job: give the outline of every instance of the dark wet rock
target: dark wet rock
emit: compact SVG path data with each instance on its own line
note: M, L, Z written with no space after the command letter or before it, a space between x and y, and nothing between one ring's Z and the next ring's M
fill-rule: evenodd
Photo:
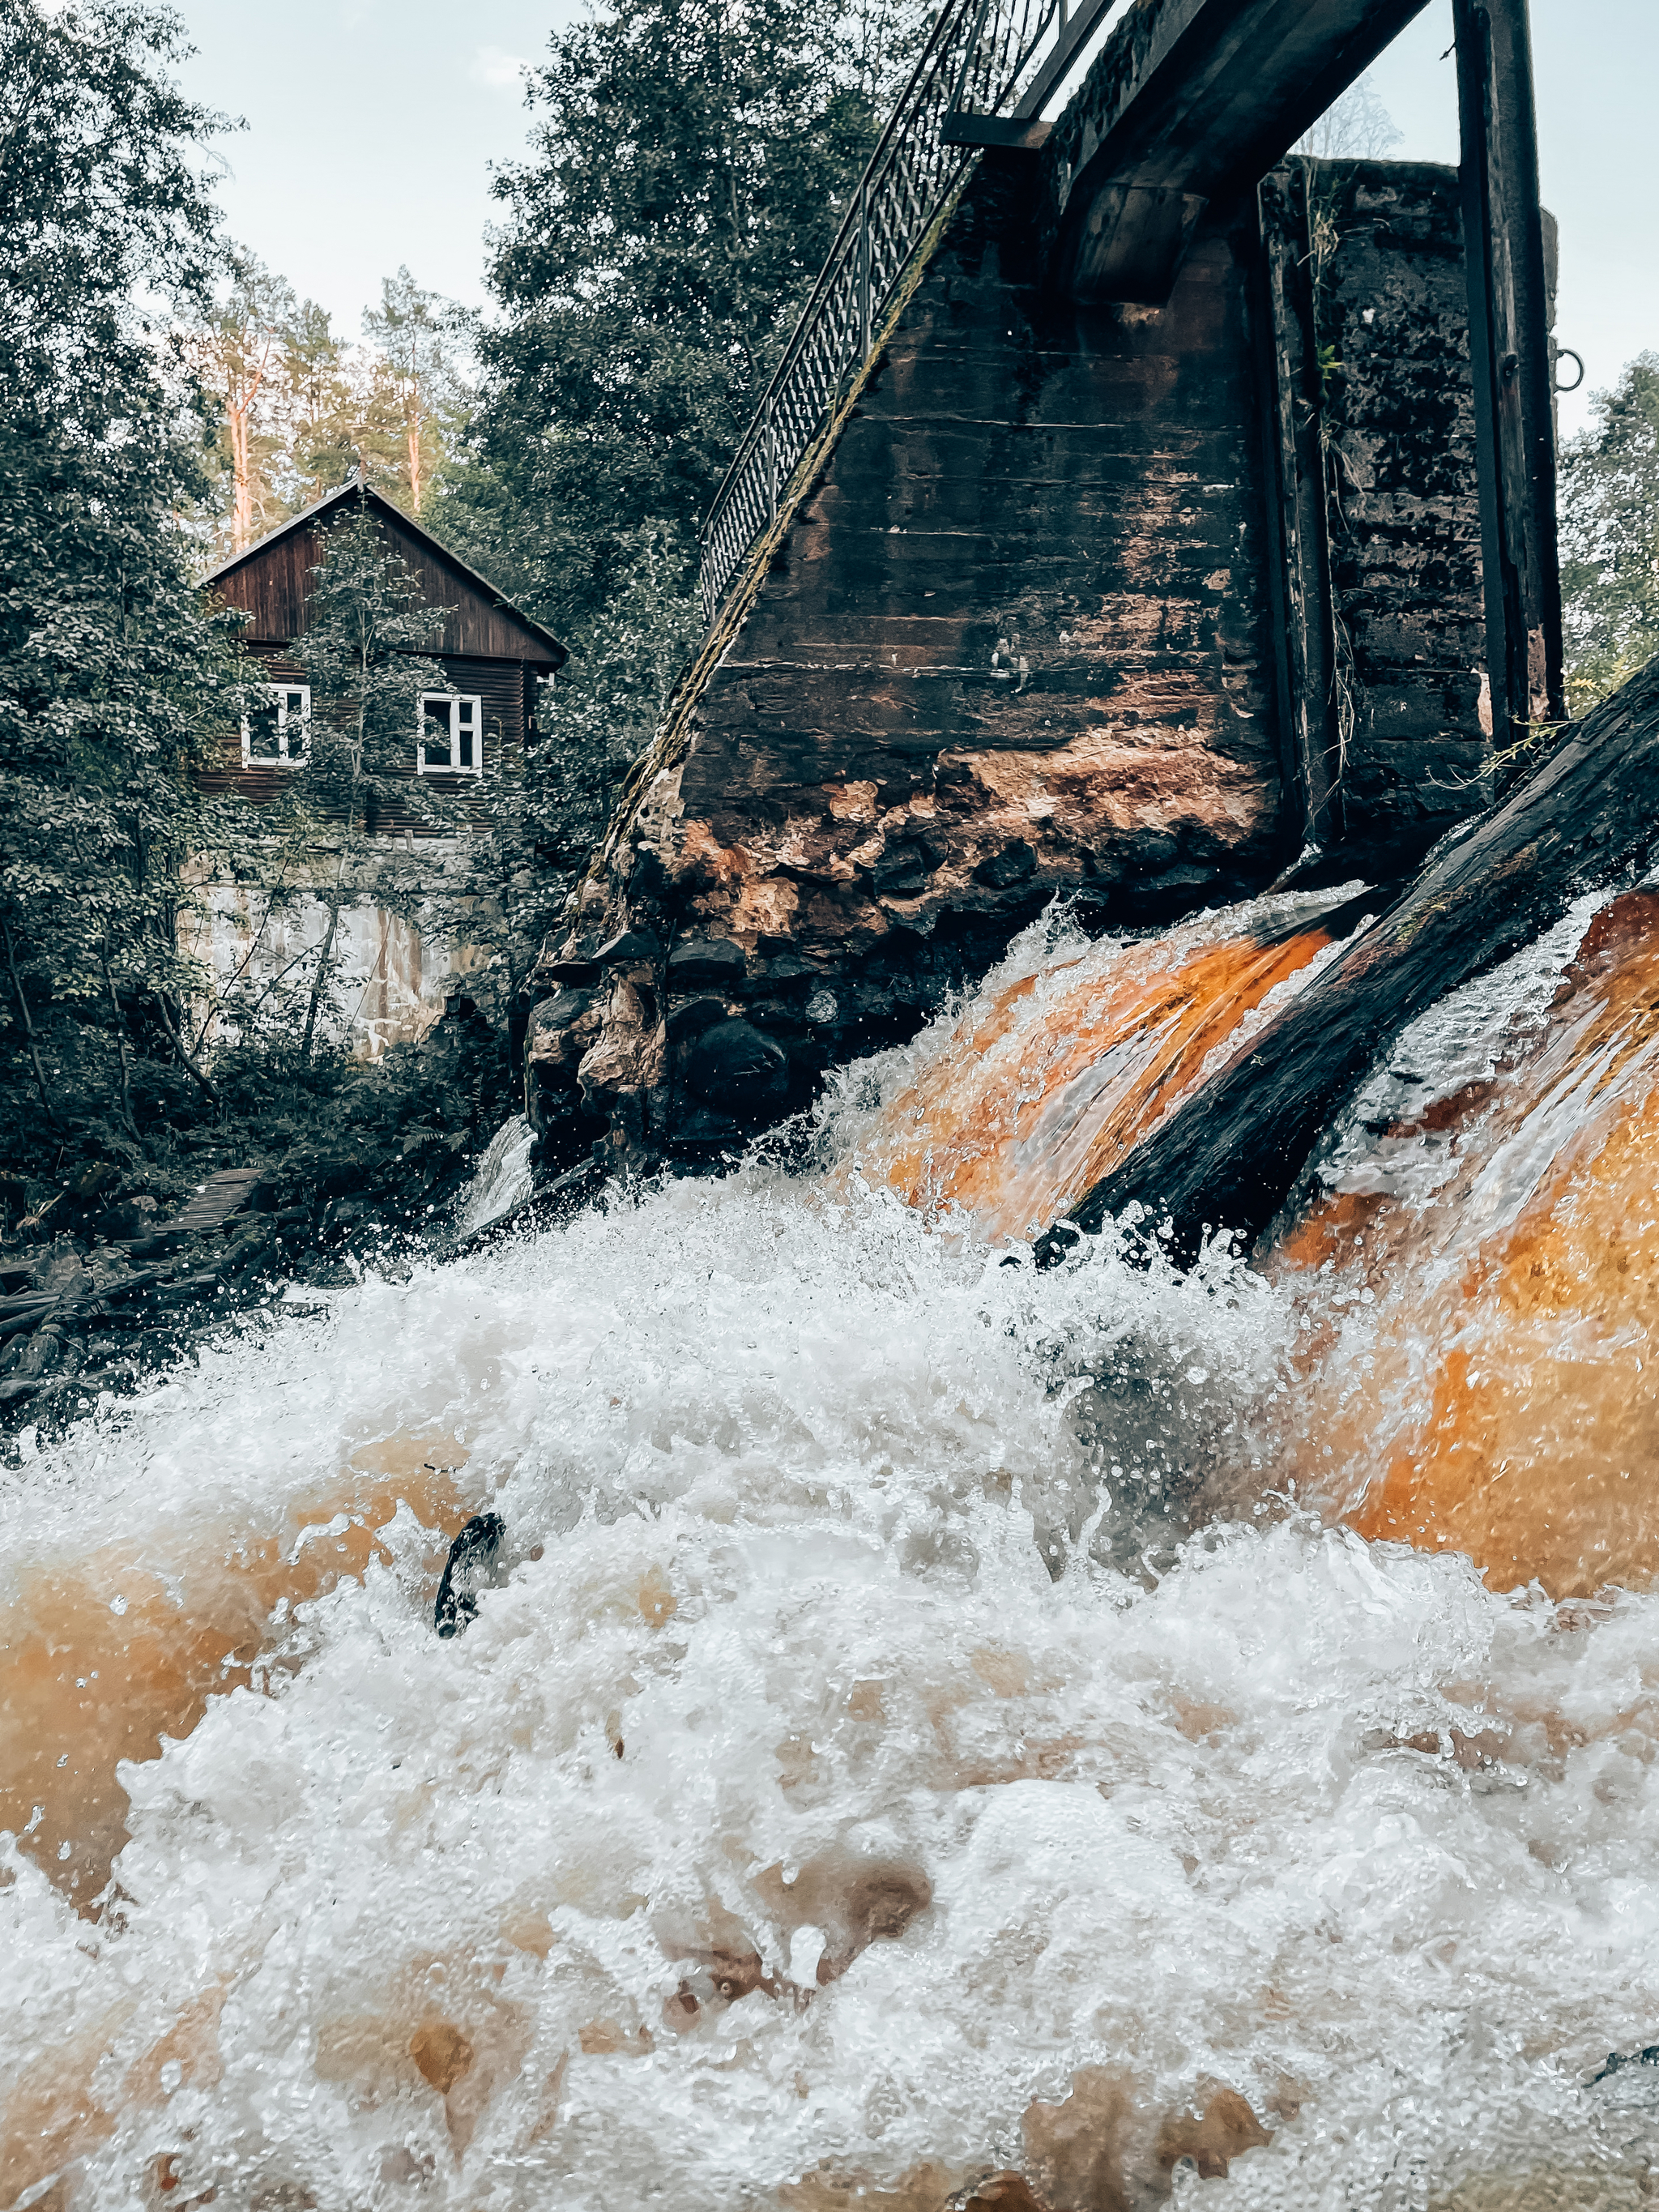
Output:
M491 1511L475 1516L465 1524L452 1545L434 1606L434 1626L440 1638L453 1638L477 1616L478 1592L493 1585L505 1525L501 1516Z
M742 1145L747 1133L742 1125L730 1115L705 1108L684 1109L675 1118L674 1142L677 1148L690 1153L703 1148L722 1149Z
M667 1034L672 1043L697 1034L729 1017L730 1008L726 1000L709 996L702 996L672 1007L667 1018Z
M746 975L748 963L743 948L730 939L699 937L688 939L675 945L667 960L667 982L671 993L726 985L733 988L741 986Z
M740 1121L759 1123L781 1107L787 1095L788 1065L786 1053L746 1019L730 1018L702 1032L689 1052L684 1069L685 1089L698 1103L729 1113Z
M980 863L973 872L973 881L997 891L1011 888L1034 875L1037 859L1030 844L1018 839Z
M1594 2086L1631 2067L1640 2065L1659 2066L1659 2043L1629 2053L1609 2052L1605 2065L1591 2077L1590 2086Z
M661 964L664 949L660 940L652 931L629 927L619 933L599 948L596 956L597 964L601 967L642 964L655 968Z
M878 893L892 896L920 895L926 888L935 862L927 847L919 841L903 841L889 846L875 864L872 878Z

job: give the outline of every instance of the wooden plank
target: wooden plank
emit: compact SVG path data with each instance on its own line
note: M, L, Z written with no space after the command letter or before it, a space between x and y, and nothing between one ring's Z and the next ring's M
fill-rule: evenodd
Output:
M211 1176L177 1214L158 1227L161 1233L175 1237L204 1233L220 1226L249 1202L253 1188L265 1171L259 1166L223 1170Z
M240 556L210 572L205 586L227 605L246 610L252 618L246 635L246 641L276 645L293 640L304 626L310 571L324 557L327 530L363 500L386 538L406 562L425 603L450 610L443 632L435 635L432 650L476 653L528 663L552 672L567 657L562 645L508 603L493 587L381 495L353 483L331 495Z
M1334 642L1328 544L1318 349L1309 269L1310 261L1306 169L1294 164L1269 173L1258 191L1266 291L1267 444L1277 495L1268 501L1270 526L1279 542L1269 550L1269 572L1280 591L1276 611L1287 826L1292 830L1292 852L1310 860L1343 836L1342 798L1336 773L1340 760L1334 689Z
M1486 654L1495 741L1500 753L1527 740L1538 723L1559 720L1564 712L1562 611L1557 548L1551 313L1538 167L1527 0L1453 0L1457 53L1470 348L1474 384L1487 631Z
M1267 1228L1291 1190L1316 1141L1390 1037L1413 1017L1534 939L1583 890L1614 883L1659 848L1653 793L1659 779L1659 659L1572 729L1499 807L1449 844L1406 893L1215 1076L1188 1097L1039 1243L1039 1258L1052 1260L1133 1201L1150 1208L1178 1257L1190 1260L1211 1226L1253 1240Z

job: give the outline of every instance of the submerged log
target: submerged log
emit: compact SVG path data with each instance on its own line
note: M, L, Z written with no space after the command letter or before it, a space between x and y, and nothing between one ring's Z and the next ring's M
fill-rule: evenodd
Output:
M1502 804L1444 840L1413 884L1291 1004L1139 1145L1037 1243L1038 1260L1050 1263L1133 1201L1154 1211L1164 1247L1188 1261L1212 1227L1255 1241L1284 1204L1317 1138L1387 1042L1411 1018L1532 940L1585 890L1612 884L1659 848L1659 659L1566 732Z

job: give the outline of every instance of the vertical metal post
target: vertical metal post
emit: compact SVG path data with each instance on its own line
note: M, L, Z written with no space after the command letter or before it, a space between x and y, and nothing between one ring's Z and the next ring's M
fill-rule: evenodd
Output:
M1564 711L1562 620L1557 543L1550 318L1539 188L1528 0L1454 0L1459 86L1463 221L1476 421L1488 664L1494 743L1500 751L1526 739L1530 724L1559 719Z
M769 404L765 415L764 441L770 519L775 520L778 513L779 495L777 445L773 414Z
M872 336L872 266L867 173L860 185L860 228L858 258L858 292L860 329L859 364L868 359Z

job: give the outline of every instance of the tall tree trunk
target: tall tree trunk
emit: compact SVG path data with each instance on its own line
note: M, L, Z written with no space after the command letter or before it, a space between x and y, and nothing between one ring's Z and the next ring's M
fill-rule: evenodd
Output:
M412 505L416 516L420 514L422 501L421 433L422 421L418 381L413 381L406 409L406 430Z
M58 1117L46 1080L40 1056L38 1041L26 994L18 971L11 929L9 921L0 925L3 931L9 969L44 1109L54 1126L58 1124Z
M252 398L252 392L241 408L232 404L228 409L228 425L231 446L234 494L233 531L233 551L241 552L252 540L252 517L249 428L249 416Z
M336 896L330 902L328 924L309 998L307 1018L301 1043L301 1060L303 1064L308 1064L312 1053L320 1002L329 974L339 913L338 887L339 872L337 872Z
M132 1112L130 1096L131 1066L125 1023L113 981L106 939L99 956L112 1009L118 1054L121 1085L121 1107L123 1117L134 1137L138 1133Z
M330 908L330 917L318 969L311 991L301 1048L301 1062L309 1064L321 998L327 981L343 894L343 872L349 844L355 834L356 795L362 778L367 729L366 693L368 668L368 644L362 629L363 617L359 610L359 680L357 689L357 736L352 758L344 834Z
M252 541L253 530L251 424L252 409L264 381L270 351L269 343L239 400L234 375L228 379L227 419L231 447L234 493L233 550L240 553Z

